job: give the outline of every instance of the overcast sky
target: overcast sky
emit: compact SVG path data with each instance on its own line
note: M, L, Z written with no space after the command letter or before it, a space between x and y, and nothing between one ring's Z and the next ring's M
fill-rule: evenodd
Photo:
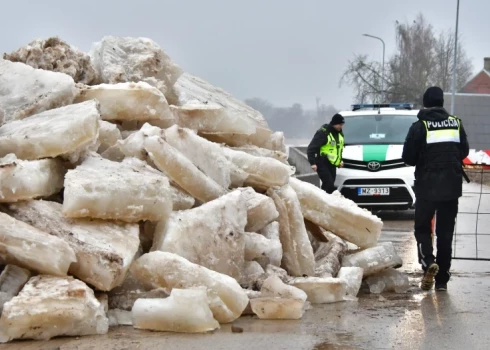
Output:
M87 53L92 42L100 40L104 35L149 37L159 43L175 62L186 70L232 93L240 99L259 97L267 99L276 105L287 106L297 102L308 108L315 106L315 96L321 97L323 103L332 104L341 109L347 108L351 105L352 91L348 86L339 87L339 77L354 53L368 54L374 59L382 59L382 47L379 41L363 37L364 32L384 38L388 57L394 48L394 21L413 20L418 12L422 12L437 30L455 29L456 0L191 0L125 0L71 1L47 0L9 1L3 0L1 4L0 39L0 52L10 52L36 38L45 38L56 35ZM474 64L475 72L481 70L484 56L490 56L490 0L460 0L460 30L466 49Z

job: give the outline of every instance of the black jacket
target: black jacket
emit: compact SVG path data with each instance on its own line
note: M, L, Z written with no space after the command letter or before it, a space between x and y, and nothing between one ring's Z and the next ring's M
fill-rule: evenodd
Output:
M317 164L317 159L320 155L320 148L326 144L328 136L331 132L337 144L339 141L339 134L343 132L338 131L329 124L325 124L319 129L318 129L313 138L308 146L307 151L307 155L309 163L313 165Z
M416 166L415 175L415 193L417 198L422 199L428 199L434 201L445 201L459 198L462 194L462 162L467 156L469 152L469 146L466 133L460 120L460 143L450 142L427 144L427 131L423 121L442 121L448 119L449 115L447 111L443 108L433 108L420 110L418 117L419 121L415 122L410 128L405 141L402 157L405 163L412 166Z

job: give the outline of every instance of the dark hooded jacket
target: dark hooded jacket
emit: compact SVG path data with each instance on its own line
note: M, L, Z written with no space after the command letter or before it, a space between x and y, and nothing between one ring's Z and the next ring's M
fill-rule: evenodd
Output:
M420 110L417 121L410 128L405 141L402 158L406 164L416 167L415 174L415 193L417 199L427 199L433 201L446 201L456 199L462 196L462 189L463 173L462 163L469 153L469 144L461 120L459 120L460 126L460 142L444 142L431 144L427 144L427 131L423 121L432 121L437 122L446 120L449 116L448 112L442 107L431 108Z

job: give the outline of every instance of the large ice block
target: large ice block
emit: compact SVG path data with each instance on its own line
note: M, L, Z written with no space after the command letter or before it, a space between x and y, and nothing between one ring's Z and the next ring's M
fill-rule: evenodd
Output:
M43 197L48 197L59 192L63 188L64 176L66 171L62 163L59 159L46 159L31 161L26 161L20 160L13 154L10 154L0 159L0 202L15 202L21 200L26 200Z
M308 297L308 301L314 304L333 303L343 301L346 294L346 283L342 279L330 277L325 278L309 277L304 278L302 277L294 279L291 283L294 286L304 291Z
M214 106L221 106L224 110L225 116L223 116L217 127L211 128L206 126L205 130L209 132L216 133L242 134L247 135L254 134L257 126L264 128L268 128L267 123L261 113L255 110L222 89L215 87L203 80L188 73L184 73L178 79L174 87L176 93L178 97L178 105L183 106L190 104L196 105L197 103ZM233 123L236 129L230 132L229 129Z
M184 258L172 253L156 251L144 255L137 260L132 264L131 271L134 276L151 288L157 288L161 287L170 290L174 288L186 289L194 287L205 286L207 290L209 304L215 319L221 323L228 323L233 321L239 317L248 303L248 298L236 280L229 276L210 270L206 268L190 262Z
M283 163L288 164L288 155L284 152L276 150L272 150L252 145L243 145L245 146L235 147L231 147L233 150L240 151L256 156L263 157L267 157L275 159L282 162Z
M169 56L153 40L146 38L104 36L100 41L93 44L90 50L89 55L102 83L137 82L149 77L154 77L164 81L167 87L171 87L182 73L181 69L173 63Z
M213 314L209 308L206 287L197 289L180 289L174 288L168 298L162 299L137 299L132 310L132 321L134 328L161 331L193 333L200 333L210 331L220 327L218 322L213 318Z
M23 63L13 62L6 60L0 59L0 85L2 89L0 96L0 125L11 121L20 119L55 108L61 107L72 103L77 93L73 79L69 76L62 73L52 72L40 69L35 69Z
M369 248L359 252L344 256L342 262L342 267L347 267L351 266L363 268L364 278L391 267L401 267L403 263L401 258L397 254L392 242L384 242L375 247Z
M366 278L366 282L368 285L371 293L378 294L384 292L389 292L404 293L408 291L410 284L408 276L405 274L392 268L387 269L379 272Z
M276 220L266 226L258 232L265 237L270 240L270 248L268 256L270 261L268 262L272 265L279 267L281 263L283 255L283 250L280 238L279 224Z
M14 153L20 159L32 160L82 152L97 141L99 130L99 114L97 101L87 101L87 102L71 105L43 112L24 119L11 122L0 127L0 156L4 156L10 153ZM75 162L79 155L75 154L69 158Z
M267 128L258 126L255 133L251 135L246 135L223 133L224 134L212 133L199 133L204 137L213 142L226 144L231 147L235 147L254 146L267 149L273 151L278 151L282 153L286 153L286 149L284 136L282 132L273 132Z
M3 58L15 62L22 62L34 68L63 73L70 76L77 82L89 84L97 80L96 72L91 63L89 56L75 47L71 46L64 41L57 37L50 37L46 39L37 39L9 54L4 54Z
M108 321L103 306L95 297L93 291L84 283L71 277L60 277L41 275L31 278L19 294L4 305L4 309L0 319L0 342L4 343L14 339L31 339L46 340L58 336L80 336L94 334L105 334L108 330Z
M250 300L250 305L253 312L257 315L259 319L299 319L303 316L305 309L305 301L298 299L291 299L275 297L258 297Z
M145 139L145 149L149 154L150 158L159 170L163 172L183 189L195 198L203 202L207 202L216 199L225 193L225 189L218 184L213 180L202 172L187 158L181 153L167 143L163 138L156 136L151 136Z
M256 192L250 187L245 188L241 188L242 193L247 205L247 220L246 231L251 232L257 232L278 218L279 214L276 209L274 202L271 198Z
M275 187L268 190L268 194L274 201L279 214L280 238L283 250L282 266L287 270L290 275L299 277L304 275L313 276L315 265L313 250L309 240L299 202L295 192L288 184L279 188Z
M227 147L223 147L226 157L237 166L249 174L244 183L245 186L249 186L260 189L267 189L274 186L281 186L287 184L290 176L292 172L291 167L274 159L254 156L244 152L234 150Z
M321 248L315 252L315 258L316 262L315 275L317 277L335 277L339 271L341 267L341 262L344 255L347 249L347 244L338 237L334 237L327 243L323 243Z
M128 224L124 223L98 220L72 219L64 217L62 213L62 205L56 202L40 201L30 201L13 204L8 207L8 212L17 219L27 223L38 229L60 238L67 242L75 252L78 261L70 266L69 272L80 279L100 290L107 291L121 284L125 278L139 245L139 228L137 224Z
M60 276L66 275L70 266L70 264L77 261L74 250L65 241L57 237L53 236L30 225L16 219L4 213L0 213L0 261L22 267L41 273Z
M199 136L189 129L182 128L175 125L165 130L165 139L167 143L187 157L199 169L222 187L229 188L231 184L230 171L233 165L225 156L222 147Z
M98 140L99 146L97 150L98 153L101 154L109 148L115 145L117 141L122 140L121 132L117 127L117 125L101 120L99 122L99 135Z
M379 238L383 224L379 218L368 211L359 207L352 201L343 197L337 192L333 194L329 194L317 187L313 185L295 178L291 178L290 183L296 192L301 204L302 211L305 218L342 238L363 248L375 246Z
M244 229L246 222L246 205L243 200L241 191L236 190L228 194L193 209L173 212L168 219L159 223L156 228L153 242L152 251L159 250L178 254L191 262L238 279L243 268L245 250Z
M341 267L338 273L337 277L345 282L346 288L346 294L352 297L356 297L360 289L362 283L363 273L363 269L359 267Z
M76 103L94 99L100 102L100 112L102 120L115 121L139 121L158 120L167 122L168 127L174 123L174 119L164 95L157 89L147 83L141 82L136 82L113 84L103 84L95 86L85 86L80 89L80 93L76 99Z
M260 297L256 298L250 299L250 304L253 311L260 319L298 319L302 317L305 309L305 302L307 298L306 293L299 289L292 286L285 285L277 276L271 276L264 281L261 288Z
M71 217L85 217L120 220L127 222L137 222L141 220L147 220L156 221L164 219L169 215L172 209L171 193L168 179L164 176L155 172L152 168L134 165L130 163L119 163L93 156L86 159L77 168L68 171L65 177L65 184L63 208L64 215Z
M296 287L290 285L286 285L278 276L271 276L266 279L263 283L261 289L261 296L266 297L277 297L291 299L298 299L303 301L307 301L307 294L302 290Z
M30 271L14 265L6 265L1 274L0 275L0 316L3 309L3 305L17 295L23 287L27 282L31 276Z
M197 132L218 133L229 133L246 134L255 132L255 127L253 122L248 119L244 119L238 114L228 114L226 108L220 105L213 103L202 103L196 100L190 100L181 106L171 106L171 109L178 125L182 127L188 128Z

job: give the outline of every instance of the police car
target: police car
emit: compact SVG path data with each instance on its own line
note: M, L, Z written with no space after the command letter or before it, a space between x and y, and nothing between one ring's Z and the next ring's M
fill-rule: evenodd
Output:
M404 210L413 208L415 202L414 185L414 167L406 165L402 159L403 145L410 126L417 121L418 110L413 110L413 104L401 103L403 104L363 104L353 105L352 111L339 112L345 119L345 124L343 129L345 140L345 147L343 153L343 159L344 167L337 170L335 185L342 195L356 202L359 206L374 210Z

